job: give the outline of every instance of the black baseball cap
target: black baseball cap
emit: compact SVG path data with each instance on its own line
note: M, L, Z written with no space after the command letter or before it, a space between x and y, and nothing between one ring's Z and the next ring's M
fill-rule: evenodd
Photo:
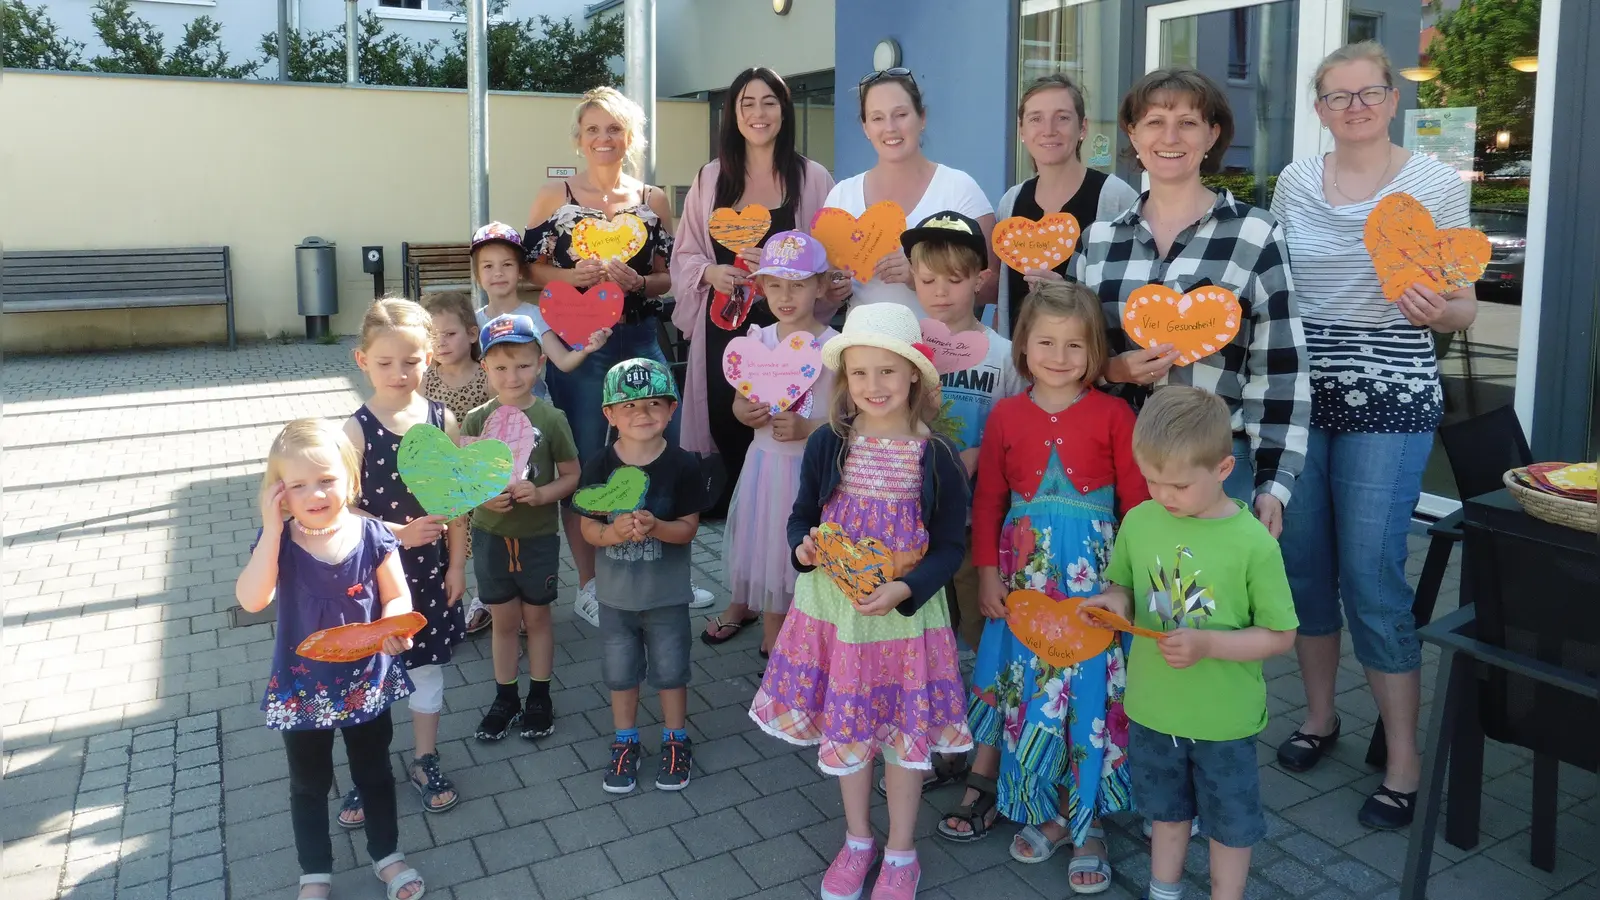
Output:
M971 249L986 267L988 262L988 246L979 222L952 209L932 214L914 227L903 232L900 239L903 248L908 257L916 244L926 241L948 242Z

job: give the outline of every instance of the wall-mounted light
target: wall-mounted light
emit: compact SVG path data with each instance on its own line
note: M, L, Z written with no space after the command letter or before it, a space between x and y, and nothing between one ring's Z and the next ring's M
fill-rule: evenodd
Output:
M899 66L901 62L901 47L893 38L885 38L877 43L873 52L873 66L876 71L882 71Z
M780 16L787 15L792 5L792 0L772 0L772 6L774 13Z
M1437 67L1429 66L1420 66L1401 69L1400 73L1403 78L1415 82L1426 82L1439 77L1440 71Z
M1496 135L1495 141L1497 148L1503 150L1509 148L1511 141L1511 135L1509 131L1505 130L1499 130Z
M1524 73L1536 73L1538 69L1538 57L1536 56L1521 56L1512 58L1509 62L1510 67L1517 71Z

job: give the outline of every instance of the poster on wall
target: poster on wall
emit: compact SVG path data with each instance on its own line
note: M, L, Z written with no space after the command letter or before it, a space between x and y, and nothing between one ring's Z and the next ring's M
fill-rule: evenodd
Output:
M1458 171L1469 186L1474 178L1474 165L1476 138L1476 107L1457 107L1453 108L1418 109L1406 110L1404 144L1407 150L1430 156Z
M1086 141L1087 149L1084 160L1086 166L1093 168L1109 168L1112 164L1112 141L1106 133L1096 133Z

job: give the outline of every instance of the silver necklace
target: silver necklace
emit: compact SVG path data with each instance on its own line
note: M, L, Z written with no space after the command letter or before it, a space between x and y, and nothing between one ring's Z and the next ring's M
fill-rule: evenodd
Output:
M1346 199L1356 203L1365 202L1373 198L1387 181L1394 161L1392 147L1387 155L1386 167L1373 189L1365 197L1357 198L1343 191L1338 180L1338 164L1336 159L1331 171L1333 189Z

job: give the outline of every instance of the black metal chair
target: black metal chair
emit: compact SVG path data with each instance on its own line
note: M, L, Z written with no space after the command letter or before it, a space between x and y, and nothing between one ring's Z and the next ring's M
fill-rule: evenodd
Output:
M1502 488L1502 475L1506 470L1527 465L1533 461L1531 451L1513 407L1507 405L1475 417L1440 427L1438 434L1453 473L1458 495L1464 501ZM1462 539L1461 525L1462 513L1459 509L1429 526L1430 543L1415 594L1412 613L1419 628L1430 623L1454 545ZM1381 717L1375 726L1366 756L1367 765L1382 769L1386 763L1385 729Z
M1534 750L1531 863L1546 871L1554 870L1559 762L1600 772L1600 620L1587 609L1600 594L1597 536L1530 519L1505 492L1471 503L1463 522L1465 581L1471 581L1473 603L1420 630L1420 638L1441 648L1440 668L1424 756L1425 763L1402 887L1402 900L1419 900L1425 895L1447 767L1450 773L1450 819L1457 819L1462 806L1470 810L1470 821L1447 824L1447 840L1467 848L1476 843L1477 813L1482 785L1482 745L1485 737Z

